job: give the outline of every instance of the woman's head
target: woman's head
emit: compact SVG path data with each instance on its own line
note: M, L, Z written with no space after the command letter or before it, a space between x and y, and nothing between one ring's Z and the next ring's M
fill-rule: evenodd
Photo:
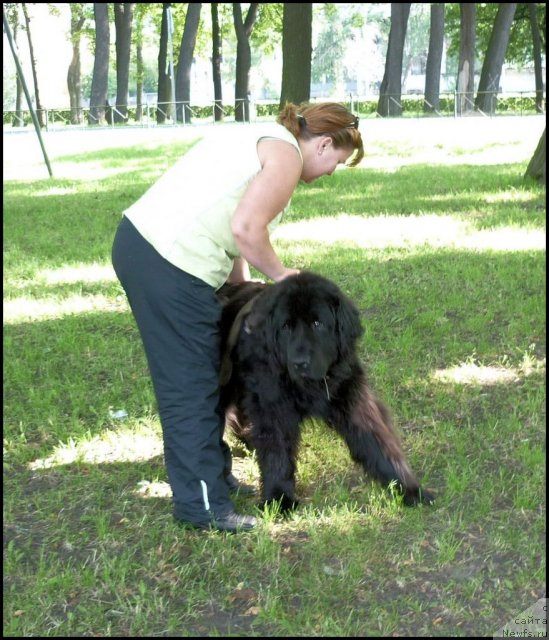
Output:
M287 103L278 116L277 122L287 128L297 139L305 142L315 138L330 138L330 144L334 150L347 150L352 154L348 162L348 166L356 166L364 156L362 137L358 129L358 117L354 115L343 106L333 102L323 102L321 103L305 103L298 105Z

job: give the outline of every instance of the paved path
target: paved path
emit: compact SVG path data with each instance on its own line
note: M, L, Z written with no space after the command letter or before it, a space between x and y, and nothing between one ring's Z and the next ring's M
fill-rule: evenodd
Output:
M527 160L532 156L545 125L545 116L514 116L491 118L475 116L460 119L443 118L361 119L360 127L365 143L366 155L363 166L378 168L396 168L405 164L423 162L440 163L463 162L459 155L448 158L449 147L460 147L463 151L483 149L473 157L478 164L492 164ZM228 127L256 126L230 123L213 125L168 126L145 128L134 127L49 131L42 134L55 177L63 177L56 170L55 159L65 155L89 152L101 149L142 144L147 147L218 133ZM36 133L31 126L22 131L3 133L3 179L34 179L47 178L48 174ZM385 157L381 159L375 149L385 149Z

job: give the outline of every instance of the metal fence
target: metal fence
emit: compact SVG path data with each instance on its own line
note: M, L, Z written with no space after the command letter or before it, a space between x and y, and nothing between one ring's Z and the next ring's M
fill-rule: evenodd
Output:
M254 122L275 117L279 110L279 101L265 100L237 100L230 104L213 101L209 104L195 105L188 101L167 102L159 103L147 100L144 104L121 107L106 105L100 108L45 108L36 111L40 126L46 130L84 128L96 126L134 126L143 127L185 125L196 123L203 124L234 121L241 122ZM489 117L504 115L524 116L546 112L546 95L533 92L502 93L486 92L486 96L469 93L448 92L439 95L437 100L430 101L422 94L384 95L382 101L378 95L361 96L350 94L344 97L315 98L311 101L333 100L345 104L362 118L375 117L451 117L456 118L474 115ZM31 114L28 109L3 111L3 131L15 131L32 124ZM477 105L482 102L482 109Z

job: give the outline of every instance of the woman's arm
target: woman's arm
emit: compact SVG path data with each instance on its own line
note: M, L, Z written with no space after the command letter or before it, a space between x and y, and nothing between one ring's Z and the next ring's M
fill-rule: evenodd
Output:
M251 277L249 266L248 262L244 258L240 256L235 258L232 270L227 280L228 283L236 283L249 281Z
M286 268L275 253L269 238L268 225L287 205L301 176L302 162L298 151L290 143L278 140L265 139L258 142L258 153L262 166L260 172L254 177L237 206L231 222L231 228L237 246L243 258L260 272L275 281L281 280L288 275L299 272L298 270Z

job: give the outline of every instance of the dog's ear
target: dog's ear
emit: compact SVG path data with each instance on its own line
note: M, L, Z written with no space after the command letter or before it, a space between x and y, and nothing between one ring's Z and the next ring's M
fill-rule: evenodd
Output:
M336 300L335 307L336 329L339 335L339 340L340 350L342 354L348 353L354 349L356 341L363 333L363 328L360 319L359 311L352 301L339 291Z
M249 334L256 333L264 328L264 326L270 315L273 306L272 299L272 294L271 287L268 287L254 299L250 310L245 317L244 322L244 331ZM267 291L269 291L269 295L265 295Z
M281 354L278 344L282 315L282 311L285 307L281 300L286 294L284 289L280 287L270 286L255 299L251 311L245 319L244 330L249 335L253 335L256 342L259 341L271 353L273 358L279 357Z
M261 325L263 324L265 319L263 314L258 313L258 312L254 310L245 317L244 322L244 331L248 334L256 333Z

